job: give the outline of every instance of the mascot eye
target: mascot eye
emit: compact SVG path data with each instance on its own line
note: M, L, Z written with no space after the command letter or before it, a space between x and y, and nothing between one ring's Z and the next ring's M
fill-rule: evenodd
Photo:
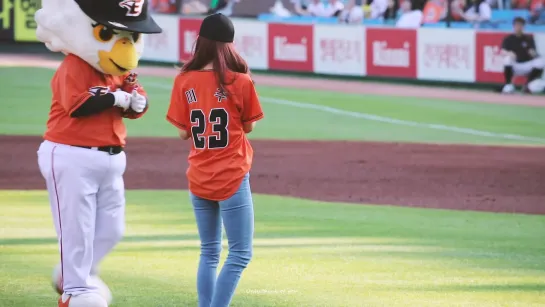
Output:
M95 25L93 31L94 36L97 41L102 42L107 42L111 40L116 33L112 29L108 28L103 25Z
M139 38L140 40L141 34L139 33L132 33L133 42L135 43L138 42Z

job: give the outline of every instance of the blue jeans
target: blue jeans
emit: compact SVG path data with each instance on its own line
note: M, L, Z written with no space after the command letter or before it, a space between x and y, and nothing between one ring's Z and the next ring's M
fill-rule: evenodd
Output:
M253 204L249 180L249 175L247 173L236 193L228 199L223 201L214 201L203 199L190 193L190 198L193 205L199 234L201 242L201 251L197 279L197 286L199 307L225 307L229 306L243 271L249 263L252 256L252 245L254 229L254 217ZM222 220L227 236L229 253L220 274L216 276L221 251L222 231Z

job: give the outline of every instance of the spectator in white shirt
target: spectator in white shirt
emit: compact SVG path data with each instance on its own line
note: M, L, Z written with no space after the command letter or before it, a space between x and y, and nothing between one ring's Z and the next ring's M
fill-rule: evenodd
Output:
M373 19L382 18L387 9L389 4L389 0L373 0L373 1L370 5L370 18Z
M325 12L324 17L336 17L343 11L344 7L344 5L342 1L338 0L329 0L327 5L325 7Z
M312 0L307 7L306 11L307 11L309 15L318 17L322 17L325 16L325 7L321 0Z
M354 0L349 0L346 6L339 16L339 21L342 23L354 24L358 24L362 21L364 16L362 7L358 5L356 5L356 1Z
M412 10L412 3L408 0L404 0L401 6L402 13L400 17L396 23L396 28L418 28L421 26L423 18L423 14L421 10L417 9Z
M479 22L490 21L491 17L492 11L490 4L486 1L482 0L472 0L473 4L466 12L461 15L463 19L469 22L473 22L477 23Z

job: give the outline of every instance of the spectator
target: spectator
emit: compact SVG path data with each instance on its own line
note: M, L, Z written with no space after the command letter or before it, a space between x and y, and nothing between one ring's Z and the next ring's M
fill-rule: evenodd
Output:
M307 7L306 12L307 10L308 15L319 17L321 17L325 16L325 7L322 1L320 0L311 0L311 1Z
M397 18L398 14L400 10L399 5L399 1L393 0L388 0L387 3L387 7L385 11L382 16L386 22L392 21L392 25L393 24Z
M492 11L490 4L484 0L472 0L473 4L470 7L466 12L461 14L462 19L469 22L477 23L490 21L491 17Z
M232 9L235 3L239 2L241 0L212 0L211 3L210 8L207 13L210 15L211 14L220 13L226 16L231 16L232 14Z
M395 6L395 2L397 1L391 0L373 0L370 5L370 18L373 19L382 18L386 17L384 16L388 8L390 7L394 8ZM392 13L390 10L390 14Z
M540 1L532 1L530 5L530 15L529 22L533 24L540 25L541 25L545 24L545 8L543 2L543 0L538 0Z
M512 83L513 76L527 76L527 86L533 81L541 78L544 70L544 63L537 53L534 38L530 35L524 34L524 30L525 20L520 17L516 17L513 22L514 33L507 36L504 39L501 46L504 57L504 72L505 84L502 90L503 93L512 93L516 89Z
M450 14L451 18L451 21L457 21L459 22L464 21L463 15L464 13L464 7L466 7L466 0L452 0L452 2L450 2L451 6L451 10ZM444 21L448 20L447 19L448 11L448 5L449 1L445 0L443 0L443 6L444 8L441 20Z
M418 28L421 26L423 19L423 12L419 9L417 5L415 5L413 10L413 2L406 0L401 3L401 15L396 24L396 28Z
M339 21L342 23L354 24L358 24L362 22L364 16L363 15L363 10L361 6L357 5L355 0L348 0L348 2L346 6L339 16Z
M340 13L344 10L344 5L342 1L338 0L328 0L328 2L324 10L324 16L322 17L338 17Z
M172 14L177 13L177 5L176 0L152 0L150 8L153 13Z
M307 8L307 6L303 0L290 0L291 3L293 3L293 11L294 11L296 15L303 16L308 15Z

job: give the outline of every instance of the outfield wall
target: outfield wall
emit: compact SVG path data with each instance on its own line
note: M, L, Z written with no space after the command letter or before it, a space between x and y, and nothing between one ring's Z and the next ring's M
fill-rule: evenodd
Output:
M322 74L339 76L396 78L429 81L494 84L503 82L503 69L499 46L506 32L435 28L405 29L360 26L356 25L296 24L269 23L260 21L234 18L237 48L246 59L252 69ZM154 15L155 20L164 28L163 34L146 36L143 60L170 63L183 62L189 58L202 20L170 15ZM545 54L545 33L534 33L539 53Z

